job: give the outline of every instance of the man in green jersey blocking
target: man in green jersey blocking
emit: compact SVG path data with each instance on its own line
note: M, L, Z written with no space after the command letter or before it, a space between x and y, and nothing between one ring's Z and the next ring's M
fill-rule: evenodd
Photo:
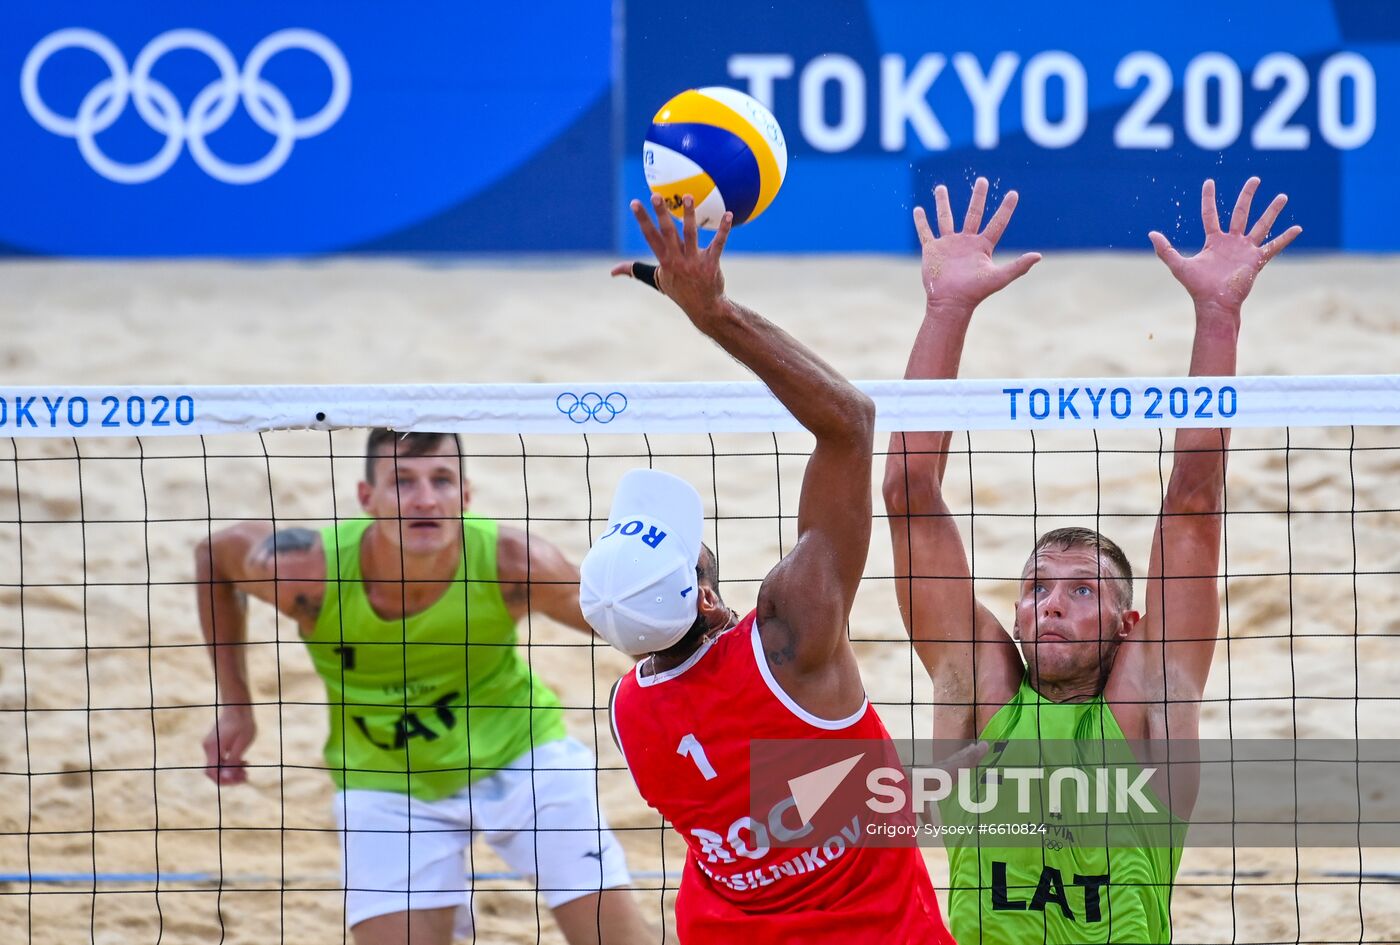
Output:
M1153 539L1143 615L1133 609L1131 566L1117 544L1089 529L1058 529L1039 538L1024 569L1011 633L976 599L967 554L941 488L951 433L894 434L883 487L892 533L898 599L906 628L934 683L934 736L938 739L982 739L993 748L1020 740L1121 741L1198 738L1200 703L1213 656L1219 621L1218 581L1228 429L1180 429L1176 433L1173 467ZM950 844L950 926L959 943L1154 943L1170 941L1170 893L1180 855L1179 838L1156 848L1050 842L1013 848L978 844L976 837L965 845ZM1017 204L1010 191L984 231L987 180L977 179L962 230L956 229L946 188L936 187L937 237L920 208L913 212L922 246L926 312L908 361L907 379L956 378L970 319L977 304L1030 269L1037 253L998 267L990 257ZM1251 177L1239 197L1226 232L1219 226L1212 180L1201 192L1206 245L1196 256L1183 259L1160 233L1149 234L1158 254L1193 298L1196 324L1190 367L1191 376L1233 376L1242 305L1260 269L1301 232L1296 225L1266 244L1265 239L1287 199L1278 195L1246 233L1250 204L1259 181ZM1187 819L1195 802L1198 778L1168 778L1160 768L1147 785L1176 818Z
M214 664L220 714L204 745L208 776L221 785L246 782L245 755L256 734L242 644L246 638L246 594L264 600L295 621L328 694L330 729L324 756L337 789L335 808L345 866L347 922L358 945L447 945L470 921L470 886L463 856L477 832L517 871L531 875L570 944L655 942L625 886L630 882L621 848L602 816L595 787L596 761L585 745L567 737L559 699L532 671L517 649L516 622L530 611L591 634L578 606L578 570L552 544L466 512L471 496L455 434L399 434L383 429L370 432L358 498L368 516L317 530L250 521L216 532L195 550L200 621Z

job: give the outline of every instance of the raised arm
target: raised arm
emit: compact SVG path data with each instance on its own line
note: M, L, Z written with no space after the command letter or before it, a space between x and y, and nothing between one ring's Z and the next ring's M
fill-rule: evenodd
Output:
M1177 708L1162 735L1195 737L1200 703L1214 654L1220 615L1218 589L1226 461L1230 432L1228 428L1180 429L1176 432L1172 471L1153 538L1147 582L1146 614L1135 633L1127 639L1107 684L1106 695L1113 704L1165 699ZM1222 231L1217 214L1214 182L1207 179L1202 188L1202 218L1206 236L1204 248L1193 257L1183 258L1160 232L1149 234L1158 255L1193 299L1196 325L1190 363L1190 376L1229 376L1234 375L1242 306L1260 270L1302 232L1296 225L1268 243L1264 242L1287 200L1285 194L1275 197L1252 228L1246 230L1252 200L1260 179L1247 180L1232 212L1228 231Z
M720 257L731 227L728 213L708 248L699 250L692 199L684 198L683 232L678 235L659 197L652 200L660 227L654 224L639 201L631 206L645 237L659 261L658 287L682 308L695 326L758 376L817 442L807 464L798 507L798 538L793 550L765 577L758 600L760 630L774 675L803 706L820 714L853 710L865 699L854 657L847 642L846 623L867 557L872 515L870 492L874 417L873 402L810 350L775 325L725 296ZM614 272L627 275L626 266Z
M896 593L904 625L935 687L934 735L940 738L970 738L1017 691L1023 666L1014 643L996 618L976 600L964 543L942 490L951 432L893 433L886 462L883 493L892 537ZM922 247L922 273L926 297L925 313L904 374L907 379L956 378L972 313L980 302L1029 270L1041 257L1032 253L997 267L991 255L1018 202L1015 190L1008 193L984 231L981 227L988 187L986 178L977 178L961 232L956 229L946 188L940 184L934 192L940 236L934 236L922 208L914 208L914 219Z
M244 646L247 627L246 598L247 594L273 604L307 630L319 613L325 585L325 559L319 534L306 528L275 529L271 523L249 522L224 529L199 542L195 550L195 584L201 628L214 670L218 715L213 728L203 742L208 778L222 784L242 783L247 777L243 759L256 734Z

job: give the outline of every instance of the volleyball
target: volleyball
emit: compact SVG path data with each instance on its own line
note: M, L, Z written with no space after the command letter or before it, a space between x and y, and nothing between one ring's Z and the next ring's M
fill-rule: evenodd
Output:
M755 219L768 208L783 182L787 166L787 151L782 130L771 112L753 97L727 87L708 87L684 91L664 104L654 116L645 139L643 158L646 180L652 192L661 195L674 216L681 217L683 196L688 193L694 198L697 224L704 229L716 229L726 211L731 212L736 225Z

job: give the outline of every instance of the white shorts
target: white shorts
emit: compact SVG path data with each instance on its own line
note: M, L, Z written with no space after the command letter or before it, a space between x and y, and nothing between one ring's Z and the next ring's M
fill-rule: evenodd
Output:
M622 848L607 826L596 797L596 758L582 743L570 738L539 746L495 774L479 780L452 797L428 802L404 794L365 790L339 791L334 802L343 855L347 925L352 927L368 918L397 912L458 906L458 934L469 931L471 883L464 856L477 832L514 871L534 877L549 909L581 897L630 883Z

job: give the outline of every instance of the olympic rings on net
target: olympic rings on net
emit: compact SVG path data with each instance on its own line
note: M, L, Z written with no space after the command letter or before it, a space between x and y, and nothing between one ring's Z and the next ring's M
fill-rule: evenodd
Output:
M591 419L604 424L610 422L626 409L628 402L626 396L616 390L604 396L592 391L579 395L568 392L559 395L556 402L557 409L575 423L582 424Z

